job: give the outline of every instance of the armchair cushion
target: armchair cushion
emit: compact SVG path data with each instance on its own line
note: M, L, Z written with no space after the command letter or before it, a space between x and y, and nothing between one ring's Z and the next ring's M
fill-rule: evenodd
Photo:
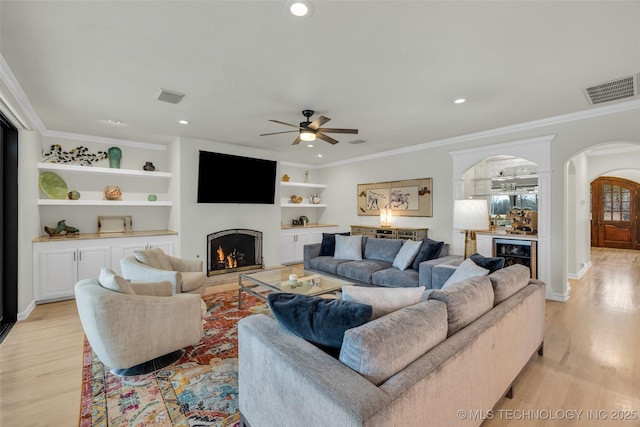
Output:
M206 276L201 272L181 272L182 280L182 292L191 292L197 290L201 288L205 285L206 280Z
M174 270L172 266L171 262L168 256L159 248L153 248L146 250L137 250L133 252L137 260L142 263L150 266L156 268L164 270Z
M117 275L111 269L102 267L100 273L98 280L99 284L104 288L113 291L125 294L135 295L136 293L125 278Z

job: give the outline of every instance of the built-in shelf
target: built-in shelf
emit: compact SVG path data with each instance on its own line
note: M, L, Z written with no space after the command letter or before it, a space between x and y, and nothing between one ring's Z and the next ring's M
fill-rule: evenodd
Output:
M302 203L297 204L293 203L282 203L281 206L283 208L301 208L299 207L306 208L324 208L328 206L326 204L322 204Z
M37 166L39 170L88 174L103 175L135 176L147 178L168 179L172 178L172 173L168 172L150 171L113 168L109 168L90 166L83 166L64 164L39 162Z
M154 202L142 200L74 200L52 199L39 199L37 203L38 205L47 206L110 206L114 207L121 206L130 206L169 207L173 206L171 201L156 201Z
M309 183L293 182L280 182L281 187L296 187L317 188L325 188L328 187L324 184Z

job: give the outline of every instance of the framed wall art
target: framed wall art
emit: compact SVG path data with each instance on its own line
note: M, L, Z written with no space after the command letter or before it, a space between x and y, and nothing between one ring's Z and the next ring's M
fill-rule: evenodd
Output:
M393 216L408 216L431 217L433 213L432 182L432 178L415 179L385 182L362 184L358 184L357 189L357 203L358 215L363 216L380 216L380 209L391 209Z

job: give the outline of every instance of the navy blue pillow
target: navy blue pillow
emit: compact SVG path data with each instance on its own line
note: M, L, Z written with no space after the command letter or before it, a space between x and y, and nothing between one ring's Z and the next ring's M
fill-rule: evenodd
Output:
M339 354L345 331L363 324L369 321L372 315L372 306L348 301L290 293L270 293L268 297L268 302L274 316L281 324L292 332L322 349L336 358Z
M320 256L333 256L335 251L335 234L338 234L346 236L350 235L350 232L346 232L344 233L323 233L323 236L321 244L320 252Z
M505 258L501 257L494 257L496 258L489 257L485 257L478 253L475 253L469 257L475 264L481 267L489 270L489 275L495 271L503 268L505 263Z
M426 238L422 239L422 244L419 251L413 261L412 268L417 271L421 262L433 259L438 258L439 255L444 245L443 241L439 242Z

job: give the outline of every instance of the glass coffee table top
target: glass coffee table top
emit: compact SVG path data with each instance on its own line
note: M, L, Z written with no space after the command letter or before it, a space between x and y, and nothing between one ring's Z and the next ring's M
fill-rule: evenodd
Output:
M351 285L354 283L314 272L308 271L298 267L290 266L286 266L271 269L267 269L252 273L240 274L239 279L238 306L241 307L241 297L243 291L255 296L266 301L266 295L271 292L282 292L302 294L314 296L325 294L333 293L341 290L342 286L347 285ZM296 275L297 280L289 280L290 275Z

